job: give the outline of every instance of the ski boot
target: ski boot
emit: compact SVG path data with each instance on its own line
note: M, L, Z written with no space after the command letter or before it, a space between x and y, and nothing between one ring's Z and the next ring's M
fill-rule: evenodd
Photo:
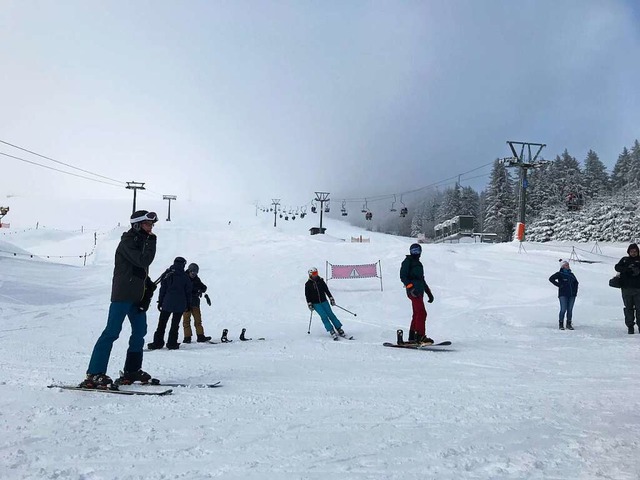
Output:
M180 343L175 343L177 344L167 344L166 348L169 350L175 350L179 349Z
M567 321L566 325L566 329L569 330L574 330L573 325L572 327L572 323L571 321Z
M634 331L634 326L632 325L633 326L628 326L628 334L632 334L636 333Z
M183 339L183 343L185 343L190 344L191 342L191 336L185 336Z
M564 323L563 321L559 321L559 329L561 330L565 330Z
M206 336L203 334L201 335L197 335L197 342L200 343L208 342L211 340L211 336Z
M247 341L252 339L250 338L246 338L245 334L246 332L246 328L242 328L241 333L239 339L242 341Z
M332 337L334 341L337 341L339 339L338 334L334 329L333 329L328 332Z
M434 340L425 335L420 337L417 343L421 345L432 345L434 344Z
M228 329L224 328L222 333L221 340L220 338L221 343L228 343L232 341L233 340L228 339Z
M141 384L157 384L160 382L156 379L153 379L150 374L141 370L133 372L120 372L120 376L116 382L119 385L130 385L138 381Z
M419 343L419 340L421 337L417 331L411 330L409 331L409 335L408 342L406 343L412 344Z
M146 345L149 350L154 350L161 349L164 347L164 343L157 343L153 342Z
M343 329L342 328L338 328L337 331L338 335L342 337L346 338L347 336Z
M114 385L113 381L110 377L105 374L87 374L86 378L78 385L80 388L93 389L100 389L104 390L111 389L117 389L117 386Z

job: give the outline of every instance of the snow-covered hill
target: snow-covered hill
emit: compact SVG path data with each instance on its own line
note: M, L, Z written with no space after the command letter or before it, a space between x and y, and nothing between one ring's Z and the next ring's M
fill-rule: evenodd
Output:
M222 389L177 389L169 397L130 397L46 389L49 382L78 383L83 377L93 345L105 324L109 300L113 254L122 229L107 221L95 223L97 246L85 267L82 260L61 262L0 253L0 432L0 478L15 479L426 479L637 479L640 475L637 451L640 422L640 335L626 335L619 292L606 286L614 265L627 248L622 244L579 245L579 257L599 263L571 263L580 285L572 332L557 330L557 291L546 279L558 269L558 258L569 258L575 244L460 244L424 245L423 264L436 301L428 307L428 334L437 340L452 340L452 352L419 352L384 348L381 343L394 340L397 327L408 331L411 309L398 278L399 265L413 240L368 232L329 218L325 237L307 235L317 216L273 224L273 217L249 207L212 208L176 201L171 221L157 225L158 254L150 272L156 278L178 255L197 263L214 305L202 307L205 331L216 338L227 327L234 342L226 345L183 344L179 350L145 353L144 369L161 379L195 382L221 380ZM302 292L308 267L335 264L371 263L381 260L384 292L377 279L329 281L337 303L358 316L334 309L355 341L332 342L315 314L308 335L309 315ZM93 245L93 231L81 232L69 224L61 236L54 218L42 220L53 229L3 235L1 248L52 255L80 254ZM126 324L110 358L109 375L116 376L123 363L129 329ZM249 337L266 337L265 341L239 342L237 337L244 326ZM157 310L148 313L150 339L157 322ZM350 236L370 237L371 243L349 243ZM125 224L129 212L125 206L120 217ZM76 208L101 209L85 202Z

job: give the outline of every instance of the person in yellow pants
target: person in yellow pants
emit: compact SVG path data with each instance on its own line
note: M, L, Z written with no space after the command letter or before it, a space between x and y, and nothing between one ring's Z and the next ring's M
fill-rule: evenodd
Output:
M192 336L191 319L193 315L197 338L197 342L207 342L211 340L211 336L205 336L201 315L200 302L202 295L207 291L207 287L201 280L198 275L199 271L199 266L192 262L187 269L187 273L192 282L192 290L191 309L183 313L183 320L184 336L183 343L191 343ZM208 296L205 297L210 306Z

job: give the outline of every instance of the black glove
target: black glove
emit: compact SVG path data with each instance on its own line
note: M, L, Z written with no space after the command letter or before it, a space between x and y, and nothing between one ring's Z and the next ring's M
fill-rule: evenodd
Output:
M428 303L433 303L434 299L434 297L430 291L427 291L428 299Z
M309 301L308 306L309 310L312 311L314 310L313 304L310 302Z
M205 293L204 297L208 305L211 306L211 301L207 293L206 295Z
M329 302L330 300L330 305L333 306L335 306L336 302L335 304L335 301L333 297L330 297Z
M158 301L157 307L159 311L162 311L162 308L160 303Z

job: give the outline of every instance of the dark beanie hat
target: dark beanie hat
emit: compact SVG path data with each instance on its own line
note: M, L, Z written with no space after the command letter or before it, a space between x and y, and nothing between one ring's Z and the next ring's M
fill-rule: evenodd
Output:
M627 249L627 253L629 254L631 250L635 249L637 251L640 253L640 251L637 244L633 243L632 244L631 243Z

